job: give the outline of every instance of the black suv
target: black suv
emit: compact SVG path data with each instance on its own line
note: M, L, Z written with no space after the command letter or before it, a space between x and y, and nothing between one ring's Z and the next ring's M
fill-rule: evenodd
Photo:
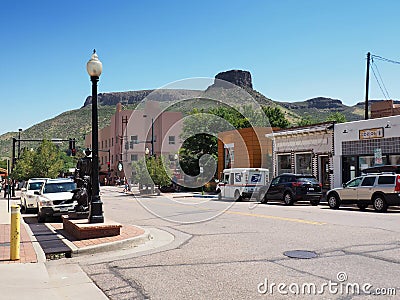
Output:
M311 205L315 206L319 204L322 196L322 185L313 175L291 174L281 174L273 179L268 189L261 191L260 189L260 198L261 203L266 203L270 200L282 200L287 205L293 205L297 201L310 201Z

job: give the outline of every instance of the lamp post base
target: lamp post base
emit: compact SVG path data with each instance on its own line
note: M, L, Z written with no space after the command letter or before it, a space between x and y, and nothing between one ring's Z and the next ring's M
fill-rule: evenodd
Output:
M90 223L104 223L104 219L102 205L103 204L99 196L97 197L93 197L90 205L89 222Z

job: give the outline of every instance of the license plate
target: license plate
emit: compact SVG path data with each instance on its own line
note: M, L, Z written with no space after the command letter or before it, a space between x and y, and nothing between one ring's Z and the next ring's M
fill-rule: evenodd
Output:
M314 191L314 188L309 188L309 191Z
M60 208L60 212L67 212L68 210L68 208Z

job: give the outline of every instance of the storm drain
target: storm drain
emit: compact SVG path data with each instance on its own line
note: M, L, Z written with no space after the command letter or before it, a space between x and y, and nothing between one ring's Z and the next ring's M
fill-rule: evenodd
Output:
M287 251L283 253L286 256L291 258L304 259L309 259L314 258L318 256L316 252L312 251L302 250L294 250L290 251Z

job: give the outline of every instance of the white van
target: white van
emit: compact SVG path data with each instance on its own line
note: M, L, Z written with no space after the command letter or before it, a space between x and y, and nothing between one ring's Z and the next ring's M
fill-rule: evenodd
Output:
M219 198L229 198L234 200L239 201L245 198L253 198L258 199L258 192L260 188L269 184L269 169L261 168L234 168L223 170L222 176L220 181L218 184L217 191L219 191Z

